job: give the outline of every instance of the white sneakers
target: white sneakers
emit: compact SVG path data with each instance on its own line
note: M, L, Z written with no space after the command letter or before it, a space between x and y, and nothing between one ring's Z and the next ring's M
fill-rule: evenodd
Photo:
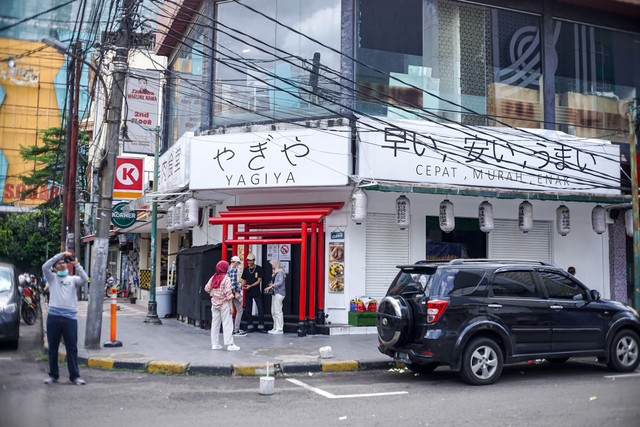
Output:
M234 344L230 344L232 345L227 346L227 351L236 351L240 350L240 347L239 347ZM213 345L212 348L212 350L218 350L222 349L222 346L220 345Z
M271 334L275 335L279 335L283 334L283 331L279 330L271 329L273 330L269 330L268 333Z

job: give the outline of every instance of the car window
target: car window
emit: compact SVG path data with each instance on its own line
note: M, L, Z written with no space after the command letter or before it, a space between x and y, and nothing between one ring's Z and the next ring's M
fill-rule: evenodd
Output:
M7 292L11 290L11 273L9 270L3 269L4 270L0 270L0 292Z
M460 269L446 268L438 270L428 285L429 289L427 293L432 297L441 296L486 295L486 287L483 280L486 272L482 269Z
M588 299L587 296L587 291L578 284L569 278L558 273L549 271L538 271L545 289L549 298L554 299L561 299L584 300Z
M494 297L507 297L530 298L539 298L532 272L528 271L507 271L497 273L494 277L492 285L492 289Z
M392 283L386 294L389 295L399 295L406 291L415 293L415 291L419 289L421 291L425 289L432 276L436 269L432 268L422 267L418 270L400 271Z

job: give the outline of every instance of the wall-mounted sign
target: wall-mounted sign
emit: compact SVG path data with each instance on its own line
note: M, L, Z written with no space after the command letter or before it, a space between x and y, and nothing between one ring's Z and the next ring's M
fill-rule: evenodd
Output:
M114 181L113 199L135 199L142 196L143 192L143 168L144 158L117 157L116 162L116 167Z
M344 240L345 237L344 232L344 231L339 230L341 231L332 231L330 234L330 239L333 240Z
M114 225L120 228L124 228L132 226L136 220L136 212L128 209L129 202L119 202L113 206L112 211L112 216L111 220Z
M345 127L336 127L328 130L311 130L307 129L229 134L191 137L191 174L189 186L190 190L274 187L333 186L348 185L350 172L350 156L349 129Z
M523 130L512 128L473 127L450 124L446 126L414 120L391 119L387 118L382 122L367 118L359 118L357 123L359 144L359 162L356 174L361 178L419 183L473 187L479 186L552 192L573 192L603 194L620 194L620 148L606 140L581 138L555 131L536 129Z
M158 124L158 110L159 76L159 72L136 70L131 70L131 76L127 79L126 92L127 111L126 126L126 134L124 140L124 151L130 153L151 154L155 154L155 135Z
M190 146L190 142L186 137L182 137L173 145L160 157L159 162L158 191L163 192L179 191L189 184L190 168L189 158Z
M344 293L345 252L345 242L333 242L329 242L329 292L334 293Z

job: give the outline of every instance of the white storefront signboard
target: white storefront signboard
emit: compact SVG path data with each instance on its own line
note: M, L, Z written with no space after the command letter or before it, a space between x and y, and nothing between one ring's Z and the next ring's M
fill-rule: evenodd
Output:
M191 165L190 190L245 188L274 187L333 186L348 184L350 151L350 135L348 127L336 127L329 130L309 129L188 137L191 142Z
M411 120L360 118L357 123L359 143L357 175L364 179L398 181L442 185L459 185L467 187L486 187L549 192L572 192L606 194L620 194L619 147L604 140L578 138L561 132L532 129L517 129L498 127L466 127L458 125L442 125Z
M182 137L163 154L159 159L158 176L158 192L169 192L181 190L189 184L190 168L190 158L189 153L190 149L188 137L193 134L189 133Z

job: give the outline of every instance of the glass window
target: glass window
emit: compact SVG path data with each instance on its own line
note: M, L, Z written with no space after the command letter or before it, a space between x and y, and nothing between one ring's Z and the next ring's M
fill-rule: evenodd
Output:
M212 21L199 14L199 19L192 27L185 41L180 47L176 58L171 66L172 74L172 116L170 122L170 134L173 139L172 143L176 141L186 132L194 132L200 129L201 115L201 109L204 98L203 93L203 55L205 51L204 42L205 44L204 30L207 25L212 25Z
M493 295L497 297L538 298L539 297L531 271L508 271L495 274L492 286Z
M11 290L12 286L12 273L11 271L6 269L2 269L1 271L0 269L0 292L7 292Z
M323 44L340 52L341 18L340 0L249 0L241 2L219 3L217 7L218 32L215 47L216 65L213 127L251 122L307 118L315 116L327 116L339 114L335 104L339 92L340 66L340 54L328 49Z
M628 122L625 116L626 102L637 96L637 85L639 72L637 58L640 57L640 35L629 34L577 23L555 20L554 27L556 54L558 63L555 77L556 95L556 120L558 129L581 137L600 138L626 143L625 133L628 129Z
M444 268L439 270L429 285L430 290L429 295L433 297L438 296L444 296L481 295L485 291L485 287L481 285L485 276L485 271L481 269L460 269Z
M358 109L373 115L409 118L426 118L430 120L482 125L497 125L495 121L487 120L485 115L495 116L506 125L534 128L541 127L542 117L540 18L538 16L447 0L398 0L391 9L385 0L359 0L357 57ZM471 113L462 106L476 112Z
M550 299L562 299L585 300L587 299L587 291L578 284L569 278L560 274L553 272L540 271L539 274L543 281L543 285Z

